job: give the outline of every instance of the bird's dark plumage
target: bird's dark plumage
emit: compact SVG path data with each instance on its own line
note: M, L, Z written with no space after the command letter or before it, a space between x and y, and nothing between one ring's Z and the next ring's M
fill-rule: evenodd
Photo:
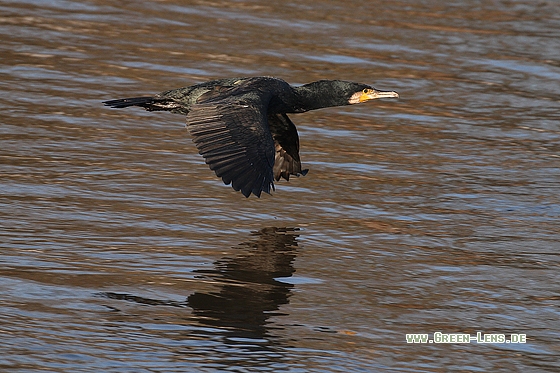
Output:
M140 106L149 111L169 111L186 115L187 127L199 151L209 166L222 180L247 197L252 193L258 197L264 192L269 193L274 187L274 181L282 178L289 180L290 175L305 175L308 170L302 170L299 154L299 139L296 127L286 113L298 113L321 108L354 104L377 98L398 97L396 92L379 91L365 84L334 80L322 80L294 88L283 80L269 77L252 77L216 80L187 87L163 92L152 97L139 97L104 101L105 105L114 108L122 108L130 106Z

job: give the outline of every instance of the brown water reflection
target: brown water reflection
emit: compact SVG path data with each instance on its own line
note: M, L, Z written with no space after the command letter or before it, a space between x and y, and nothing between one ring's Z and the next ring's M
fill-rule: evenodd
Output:
M141 304L193 308L193 318L203 325L219 328L227 333L226 338L235 342L248 344L255 343L260 346L269 336L266 330L267 321L270 317L283 315L278 310L281 305L287 304L292 284L285 282L295 271L293 264L296 255L297 241L297 229L268 227L253 233L255 238L236 247L236 251L244 250L233 258L227 257L214 262L215 268L210 270L193 270L198 280L214 285L216 289L211 292L196 292L190 295L186 302L152 299L133 295L107 292L100 295L110 298L129 301Z
M558 4L552 1L394 2L179 2L39 1L0 1L0 110L0 334L0 371L83 371L134 372L256 370L329 372L400 371L558 371L559 307L560 127L560 40ZM181 116L105 109L100 101L116 97L148 94L217 78L246 75L273 75L296 85L324 78L370 82L380 89L394 89L402 95L398 102L376 102L349 108L335 108L293 116L300 133L302 162L310 174L278 185L273 196L245 199L214 177L190 141ZM405 344L405 333L527 333L528 344ZM266 232L248 239L250 232L272 227L300 227L296 234Z
M212 291L198 291L188 296L186 301L149 298L130 294L107 292L98 294L104 297L151 306L152 320L145 320L150 324L158 321L164 323L170 314L183 320L177 323L183 327L169 327L161 324L152 328L151 332L161 338L169 338L175 341L177 352L190 361L197 361L203 366L208 364L227 367L232 363L255 369L275 369L288 366L284 354L279 349L284 343L268 329L276 329L268 319L285 315L279 311L280 306L287 304L293 284L284 281L294 273L293 262L296 256L297 242L297 230L290 228L279 228L269 227L253 233L251 240L236 246L234 256L223 258L215 262L213 269L195 270L197 281L212 285ZM117 312L111 319L117 324L129 322L126 312L122 312L118 303L112 302L107 306ZM185 308L192 308L192 315ZM212 359L207 355L212 350Z

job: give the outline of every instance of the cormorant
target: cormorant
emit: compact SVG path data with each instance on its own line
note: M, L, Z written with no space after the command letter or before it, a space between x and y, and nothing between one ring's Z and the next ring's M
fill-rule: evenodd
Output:
M285 80L269 77L248 77L216 80L160 93L152 97L138 97L104 101L105 105L114 108L140 106L149 111L168 111L186 115L186 124L196 146L208 165L226 185L231 183L234 190L239 191L247 198L252 193L259 198L263 191L270 194L271 186L274 191L274 180L278 181L281 177L288 180L290 175L305 175L308 169L302 170L299 153L299 139L296 127L288 117L286 113L300 113L316 109L360 103L373 99L399 97L394 91L379 91L369 85L339 80L321 80L293 88Z

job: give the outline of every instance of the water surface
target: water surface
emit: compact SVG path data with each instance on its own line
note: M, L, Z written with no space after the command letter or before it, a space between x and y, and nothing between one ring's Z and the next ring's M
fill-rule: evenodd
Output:
M0 370L15 372L171 372L272 371L276 372L483 371L558 371L560 329L559 230L560 206L560 9L555 1L452 1L332 2L199 2L21 1L0 1L0 111L0 334ZM274 195L246 199L216 178L199 156L179 115L145 112L140 109L112 110L100 105L102 100L151 94L219 77L274 75L296 85L327 78L372 83L379 89L399 91L401 98L292 115L300 133L302 162L309 175L277 184ZM526 333L527 344L406 344L406 333L436 333Z

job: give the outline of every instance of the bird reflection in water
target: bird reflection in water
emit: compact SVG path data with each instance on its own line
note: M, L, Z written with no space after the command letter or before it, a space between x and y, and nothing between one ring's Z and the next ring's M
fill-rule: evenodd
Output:
M298 228L282 228L268 227L252 233L252 238L246 242L239 244L240 252L234 257L223 258L215 262L215 268L210 270L195 270L201 280L210 280L218 286L214 292L195 292L188 297L186 305L192 308L195 322L218 329L216 333L226 337L232 343L245 343L249 341L258 345L260 341L266 344L268 327L267 320L272 316L283 315L279 310L280 306L288 303L292 284L276 280L291 276L295 271L293 264L296 255ZM163 306L186 307L184 302L151 299L127 294L106 292L99 295L110 298L130 301L142 304Z
M216 261L215 270L202 270L198 271L202 276L211 278L221 284L217 292L207 293L196 292L188 297L188 305L193 308L195 315L199 316L202 323L212 326L229 329L231 337L258 339L265 337L267 327L266 324L269 317L283 314L278 312L280 305L287 304L293 284L278 281L277 278L290 277L295 271L293 264L296 254L295 250L297 245L295 229L283 228L265 228L253 234L255 238L239 245L247 249L234 258L227 258Z

